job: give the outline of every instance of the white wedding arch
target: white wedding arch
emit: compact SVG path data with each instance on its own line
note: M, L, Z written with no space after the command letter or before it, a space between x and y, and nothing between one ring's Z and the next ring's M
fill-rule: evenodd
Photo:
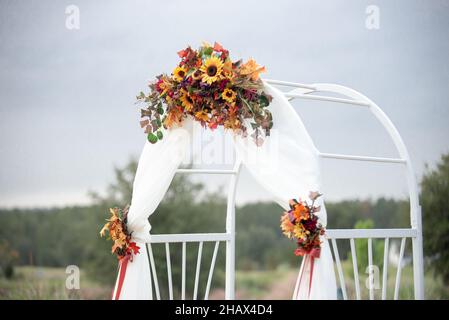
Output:
M395 282L393 298L398 300L401 281L402 262L407 241L411 238L412 248L414 299L424 299L424 284L421 210L419 202L418 187L408 152L399 133L391 121L381 109L371 100L357 91L340 85L320 83L308 85L290 82L274 80L264 80L269 84L290 89L283 94L290 100L297 99L317 100L350 105L367 109L383 126L391 138L399 154L399 158L392 158L323 153L318 153L321 158L339 159L345 161L362 161L388 163L393 163L401 166L405 173L408 189L410 205L410 228L392 229L327 229L327 236L331 243L343 300L348 300L347 287L337 245L337 240L349 240L353 264L355 299L361 299L360 279L358 271L355 239L367 239L368 245L368 265L373 266L373 239L382 239L384 243L384 251L381 287L381 299L387 299L387 289L389 258L389 245L391 239L400 239L399 260L395 277ZM241 164L238 160L230 170L188 169L178 169L176 173L185 174L209 174L230 175L230 181L227 198L226 233L176 234L165 234L151 235L151 240L146 243L151 275L152 286L154 290L156 299L161 299L161 295L152 245L157 244L165 245L168 293L168 299L174 299L173 284L171 264L170 244L180 243L182 247L182 264L181 293L180 299L184 300L186 296L186 243L198 243L197 260L195 271L194 289L192 296L194 300L201 298L208 299L218 251L221 242L226 242L225 299L235 299L235 195ZM198 297L201 266L202 262L203 244L209 242L214 243L214 248L208 271L208 275L203 297ZM372 285L368 287L370 299L374 299L374 289ZM319 94L320 93L337 94L345 98L338 98ZM370 271L369 276L371 281L374 274Z

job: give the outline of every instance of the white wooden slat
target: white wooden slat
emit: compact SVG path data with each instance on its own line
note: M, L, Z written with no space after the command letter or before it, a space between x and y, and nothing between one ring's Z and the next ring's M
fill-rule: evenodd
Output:
M198 286L200 270L202 254L203 242L199 242L198 252L196 269L195 278L194 291L193 296L193 300L197 300Z
M216 260L218 249L220 242L218 241L216 241L214 250L213 254L210 268L208 277L206 289L205 293L204 300L208 300L208 299L212 277L214 270Z
M172 300L173 300L173 289L172 280L171 263L170 254L169 243L165 243L166 254L167 270L168 283L169 295L169 299Z
M332 102L347 104L359 106L369 107L372 105L368 102L358 100L354 100L350 99L340 98L325 96L310 94L295 93L285 92L284 95L288 98L298 98L310 100L314 100Z
M185 300L185 291L186 273L186 242L182 242L182 283L181 300Z
M382 300L386 300L387 295L387 291L388 271L388 266L389 242L389 238L385 238L384 249L384 254L383 271L382 290Z
M149 243L163 243L170 242L168 243L183 242L197 242L204 241L202 242L211 241L226 241L231 239L230 234L226 233L195 233L191 234L166 234L150 235Z
M397 269L396 280L395 285L394 300L398 300L399 294L400 284L402 268L402 262L405 249L406 239L407 238L402 238L401 243L399 258Z
M270 79L264 79L264 81L268 83L273 85L277 85L293 87L302 88L311 90L315 91L316 90L315 87L309 85L298 83L291 82L285 81L276 80Z
M369 296L370 300L374 300L374 286L373 279L374 281L374 276L373 271L374 273L373 265L373 261L372 242L372 238L368 238L368 261L369 281Z
M157 300L161 300L160 295L159 287L158 282L156 270L153 253L151 244L147 244L147 248L149 253L150 259L150 263L153 277L153 281L155 286L156 296Z
M359 275L357 262L357 258L355 244L354 238L351 238L350 240L350 244L352 257L354 276L355 288L356 294L356 298L357 300L361 300L361 295L359 279Z
M373 162L390 163L399 163L406 164L406 159L396 158L377 157L367 156L347 155L343 154L325 153L320 152L319 155L321 158L336 159L342 160L363 161Z
M347 296L345 282L343 273L340 259L337 245L335 239L332 239L332 244L335 257L337 266L338 274L339 274L340 284L344 300L347 300Z
M149 285L150 295L149 300L153 300L153 281L152 279L153 277L151 269L150 255L149 254L148 246L149 245L145 244L145 249L147 257L147 259L149 263L149 269L150 277L149 281L150 287ZM113 295L114 297L115 295L115 289Z
M399 229L330 229L326 230L326 234L328 238L342 239L361 238L385 238L387 237L392 238L415 237L417 236L417 230L412 228L408 229L403 229L397 228Z
M326 230L326 234L329 239L333 238L338 239L365 238L385 238L387 237L392 238L413 237L417 237L417 230L412 228L410 229L403 229L397 228L399 229L330 229ZM231 239L230 233L194 233L192 234L168 234L150 235L150 241L147 243L164 243L168 242L173 243L178 242L223 241L227 241Z
M178 169L177 168L176 173L196 174L223 174L228 175L226 174L232 175L236 175L237 173L237 171L233 170L229 170L223 169L225 170L215 169Z

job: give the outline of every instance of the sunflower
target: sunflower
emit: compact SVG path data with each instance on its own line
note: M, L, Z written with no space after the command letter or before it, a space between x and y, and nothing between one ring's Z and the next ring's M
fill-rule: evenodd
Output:
M206 113L203 109L203 111L199 111L195 113L195 116L198 120L206 122L210 119L209 118L207 112Z
M180 99L182 105L186 111L190 111L192 110L194 105L193 104L193 100L189 93L187 91L183 90L182 91L182 95Z
M222 93L221 96L223 99L232 104L235 102L236 96L236 92L231 89L226 88Z
M187 72L187 68L186 70L185 66L178 66L174 69L173 74L173 79L179 82L183 80Z
M208 58L201 67L200 70L203 72L202 81L209 84L209 85L220 79L222 72L223 67L223 63L220 58L216 57L217 56L213 56L209 58Z
M202 76L203 76L202 72L198 69L194 71L191 75L193 80L201 80Z

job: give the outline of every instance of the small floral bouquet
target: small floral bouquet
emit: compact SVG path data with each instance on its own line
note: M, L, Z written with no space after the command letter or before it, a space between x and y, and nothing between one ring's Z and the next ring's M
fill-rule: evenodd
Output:
M148 94L141 92L137 97L138 102L143 103L145 107L141 109L141 127L145 128L145 132L150 143L155 143L163 138L162 128L168 129L176 125L180 125L186 117L191 117L202 124L205 128L216 129L219 125L238 134L247 135L248 129L245 120L249 120L249 124L253 131L251 135L258 146L263 143L263 136L268 136L273 125L271 112L265 108L270 104L272 97L263 91L264 87L258 75L266 70L251 59L245 63L241 61L232 61L227 50L217 43L212 46L205 43L197 50L193 50L190 46L178 53L181 60L170 75L163 74L158 76L155 82L149 84L150 90Z
M107 223L103 227L99 234L103 237L108 231L109 237L114 243L111 252L117 255L118 260L127 259L132 259L132 255L139 253L140 247L136 245L136 243L131 241L131 233L128 232L126 224L127 220L128 208L127 206L124 210L117 208L110 208L111 217L110 219L106 219Z
M320 236L325 234L325 229L318 221L318 217L315 213L320 211L320 206L314 206L315 200L322 195L317 192L310 192L309 198L313 201L310 205L305 201L298 201L295 199L290 200L290 210L282 215L281 220L281 228L284 235L291 239L295 239L297 242L297 248L294 253L298 256L302 256L309 254L316 258L320 257L321 243Z

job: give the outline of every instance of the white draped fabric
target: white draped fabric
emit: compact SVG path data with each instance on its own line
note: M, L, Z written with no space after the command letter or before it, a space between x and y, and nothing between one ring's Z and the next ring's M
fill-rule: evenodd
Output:
M274 97L268 109L272 112L274 124L271 133L258 148L251 138L234 137L237 156L255 179L268 191L272 198L284 209L288 209L288 201L293 198L306 200L310 191L319 191L321 186L318 153L300 118L284 95L272 86L265 84L265 90ZM154 212L164 196L177 169L187 152L192 138L193 127L200 124L187 120L182 127L169 130L163 139L155 144L146 143L140 158L134 184L132 201L128 216L128 227L141 249L141 254L134 255L134 260L128 264L125 278L119 299L152 299L152 291L149 266L144 243L151 239L148 217ZM336 283L331 252L327 241L324 237L320 259L315 259L311 287L306 279L310 279L310 269L302 263L303 274L293 286L294 290L293 299L336 299L337 295ZM326 225L326 209L320 197L321 210L319 217L321 224Z

